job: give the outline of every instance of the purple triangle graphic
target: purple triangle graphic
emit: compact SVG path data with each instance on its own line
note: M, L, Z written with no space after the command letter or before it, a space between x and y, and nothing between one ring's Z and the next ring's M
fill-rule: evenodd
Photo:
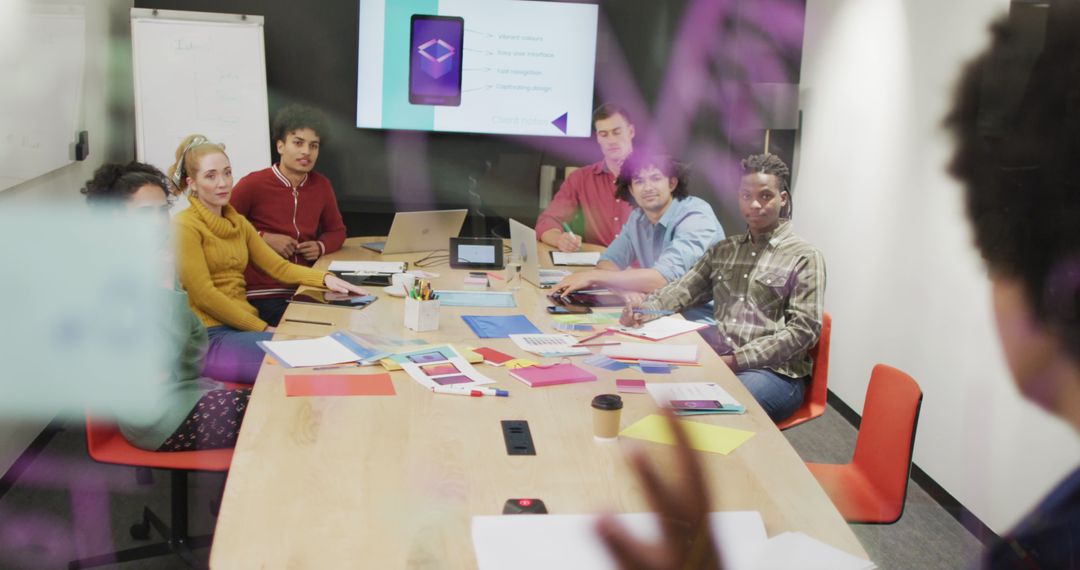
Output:
M568 113L564 113L560 116L551 122L552 124L565 134L567 133L567 125Z

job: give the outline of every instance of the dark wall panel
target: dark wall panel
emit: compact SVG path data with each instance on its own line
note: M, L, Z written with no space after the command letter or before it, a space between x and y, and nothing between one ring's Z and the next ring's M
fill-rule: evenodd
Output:
M592 140L355 129L358 10L357 0L323 0L309 4L280 0L135 0L136 7L197 11L258 14L265 18L270 112L292 102L320 107L333 121L316 167L333 181L352 236L377 233L386 229L394 210L478 206L493 227L508 216L532 223L538 213L537 194L540 164L579 165L600 159ZM762 149L765 133L760 121L740 119L748 111L738 86L752 82L796 84L801 57L803 0L717 2L713 0L601 0L596 99L617 99L638 113L639 140L654 139L661 149L695 164L691 192L712 201L726 229L737 232L742 228L733 199L733 159ZM685 86L705 95L686 105ZM776 150L790 162L790 144Z

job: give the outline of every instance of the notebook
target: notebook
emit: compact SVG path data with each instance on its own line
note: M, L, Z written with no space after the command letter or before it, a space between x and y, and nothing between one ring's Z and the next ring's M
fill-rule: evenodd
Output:
M562 363L545 366L535 366L510 370L509 374L531 387L539 387L563 384L596 381L597 377L593 374L570 363Z
M464 315L461 317L479 338L507 338L512 334L533 334L542 332L523 315L495 316Z

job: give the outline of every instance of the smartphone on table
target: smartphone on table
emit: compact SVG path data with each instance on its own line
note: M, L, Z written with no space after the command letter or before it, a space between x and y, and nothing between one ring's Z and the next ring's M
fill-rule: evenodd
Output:
M585 314L593 312L591 308L582 306L565 305L567 306L547 306L547 312L556 315L575 314Z

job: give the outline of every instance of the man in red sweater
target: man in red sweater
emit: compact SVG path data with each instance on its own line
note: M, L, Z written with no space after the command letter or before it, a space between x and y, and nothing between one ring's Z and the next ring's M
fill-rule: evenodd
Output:
M596 140L603 155L603 160L578 169L569 175L537 221L535 230L540 241L563 251L577 251L583 241L608 246L615 240L633 209L630 203L615 198L615 182L623 162L633 149L634 128L629 113L621 106L607 102L595 110L593 116ZM578 210L582 211L585 221L584 235L577 235L570 231L569 224Z
M233 207L250 221L269 245L284 258L294 263L310 266L322 255L340 249L346 237L346 231L333 189L328 179L313 170L317 160L322 136L326 130L324 119L316 110L291 104L279 111L275 118L272 132L280 158L278 163L268 168L248 174L236 184L230 202ZM277 325L295 288L280 283L250 264L245 273L248 301L258 309L260 318L273 326Z

